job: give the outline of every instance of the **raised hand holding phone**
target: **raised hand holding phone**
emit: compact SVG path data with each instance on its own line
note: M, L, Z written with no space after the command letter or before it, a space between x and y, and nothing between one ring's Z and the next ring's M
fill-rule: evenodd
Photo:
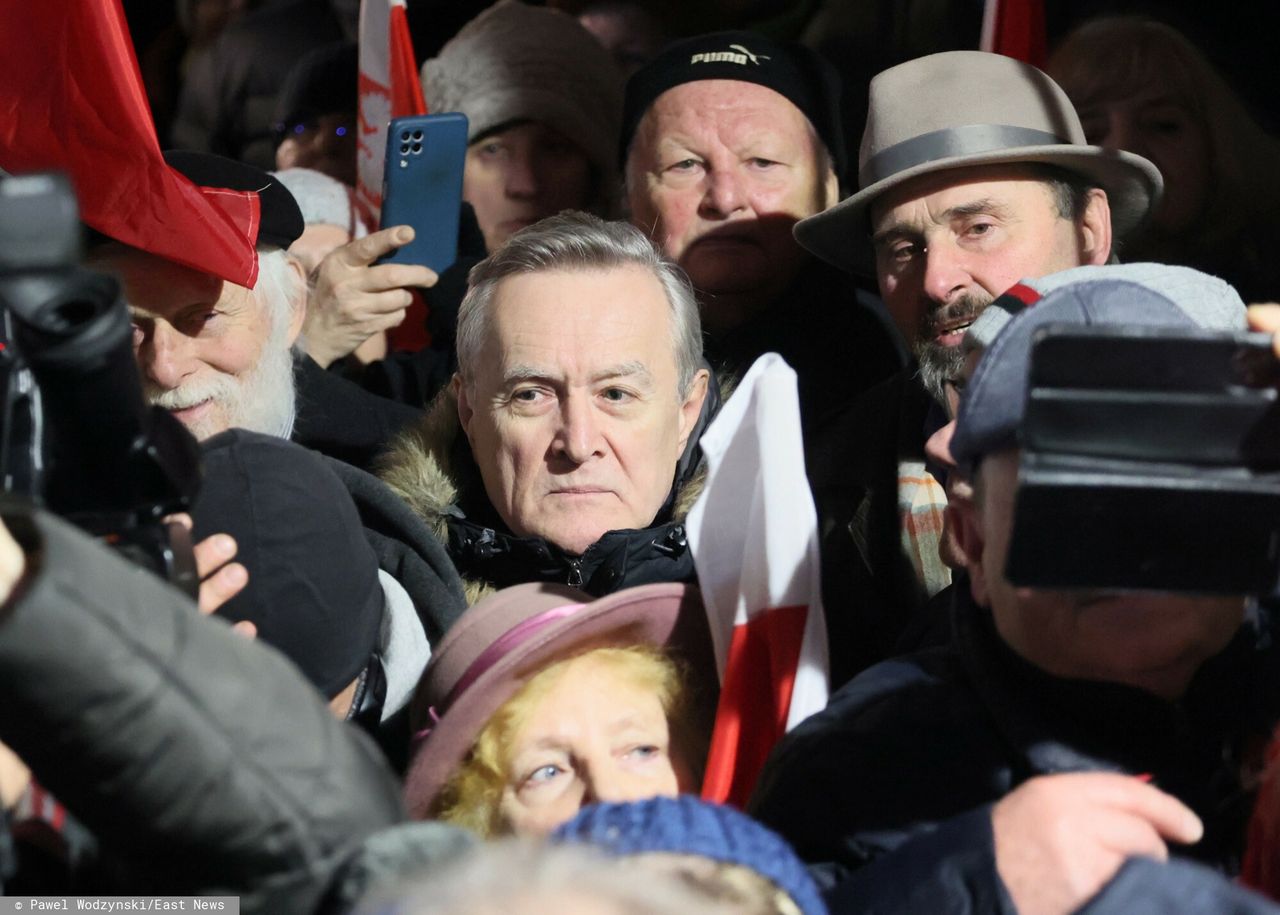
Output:
M303 329L304 350L323 368L352 352L370 336L396 326L402 321L411 299L410 288L431 288L438 279L436 272L426 267L409 263L375 263L380 259L413 242L417 234L409 225L395 225L341 246L325 257L315 272Z

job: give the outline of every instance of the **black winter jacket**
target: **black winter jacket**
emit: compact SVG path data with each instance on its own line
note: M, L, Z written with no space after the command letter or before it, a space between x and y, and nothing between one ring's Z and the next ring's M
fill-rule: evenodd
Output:
M0 614L0 736L29 765L37 779L95 834L106 854L123 861L126 892L238 895L245 913L309 913L319 909L336 876L362 851L365 838L404 819L398 784L365 734L335 719L320 696L276 650L233 634L223 622L201 616L188 598L51 515L6 514L4 519L28 555L28 573Z
M806 436L806 466L818 511L823 594L831 651L831 677L833 688L841 686L870 665L918 645L901 645L904 634L917 627L929 597L902 545L898 490L899 461L924 461L925 426L931 402L912 368L893 375L851 404L829 416Z
M836 888L830 897L834 912L948 912L1011 911L1008 895L996 874L989 806L1031 777L1061 772L1106 771L1149 775L1153 784L1181 799L1204 820L1205 837L1185 854L1228 874L1236 873L1252 799L1241 778L1280 716L1280 655L1275 618L1265 615L1243 627L1229 647L1202 667L1182 701L1174 705L1130 686L1053 678L1017 656L996 636L990 615L957 590L953 645L882 662L860 675L833 696L827 708L798 727L775 750L760 781L751 812L792 842L804 861L823 864Z
M660 582L690 582L696 577L683 522L701 489L706 471L697 442L727 393L712 383L699 420L676 471L672 493L654 523L645 529L608 531L579 557L539 537L520 537L510 532L489 501L469 445L458 424L456 400L448 389L440 393L423 422L401 436L383 462L381 477L425 522L447 546L450 557L467 583L468 603L473 603L489 590L532 581L558 582L578 587L596 596L639 585Z

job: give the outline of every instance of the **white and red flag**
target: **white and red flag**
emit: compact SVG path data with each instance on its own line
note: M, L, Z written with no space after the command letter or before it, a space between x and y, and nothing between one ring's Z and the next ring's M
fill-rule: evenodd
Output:
M379 227L387 129L391 118L427 113L408 24L406 0L361 0L359 35L358 134L356 205L362 219L371 231ZM415 294L402 323L386 333L391 349L413 351L421 349L429 342L426 331L426 306L420 295Z
M795 372L777 354L766 354L756 361L700 441L710 468L706 485L688 518L689 538L710 623L722 688L702 792L703 799L743 806L749 798L769 752L786 731L825 706L828 695L828 648L821 598L817 518L805 472Z
M1043 68L1047 59L1047 37L1044 0L986 0L980 42L980 50L1001 54Z

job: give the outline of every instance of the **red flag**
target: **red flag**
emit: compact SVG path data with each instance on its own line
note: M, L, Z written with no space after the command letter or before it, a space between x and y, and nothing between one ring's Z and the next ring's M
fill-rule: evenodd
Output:
M1043 0L986 0L983 20L980 50L1009 56L1043 69L1047 59L1047 35Z
M1258 791L1251 823L1249 827L1240 881L1280 902L1280 729L1276 734L1266 754L1266 768Z
M380 223L381 195L387 127L392 118L427 113L408 26L405 0L362 0L360 17L357 206L366 224L375 229ZM402 323L388 332L388 346L394 350L418 351L429 343L426 327L426 304L416 293Z
M68 173L76 189L83 222L114 239L250 288L257 279L256 237L259 225L259 203L257 193L199 188L164 163L119 0L11 0L5 4L4 35L8 40L0 57L0 166L11 173L57 169Z
M706 486L688 518L689 537L720 668L721 692L702 792L703 799L743 806L749 798L769 752L785 732L825 705L828 691L827 638L820 597L816 512L805 475L795 374L777 354L767 354L754 364L700 441L710 467Z

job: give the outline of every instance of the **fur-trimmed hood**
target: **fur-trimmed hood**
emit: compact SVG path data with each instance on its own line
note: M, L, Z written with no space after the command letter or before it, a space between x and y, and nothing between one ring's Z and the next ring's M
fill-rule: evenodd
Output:
M543 580L574 584L596 594L653 581L693 581L692 557L687 548L683 522L702 489L707 470L696 442L729 390L722 382L709 397L677 469L675 491L659 522L647 530L608 532L579 557L568 553L539 537L518 537L507 530L490 504L458 419L456 397L450 387L439 393L420 422L403 431L380 462L379 476L420 516L447 548L466 581L469 603L489 589L526 581Z

